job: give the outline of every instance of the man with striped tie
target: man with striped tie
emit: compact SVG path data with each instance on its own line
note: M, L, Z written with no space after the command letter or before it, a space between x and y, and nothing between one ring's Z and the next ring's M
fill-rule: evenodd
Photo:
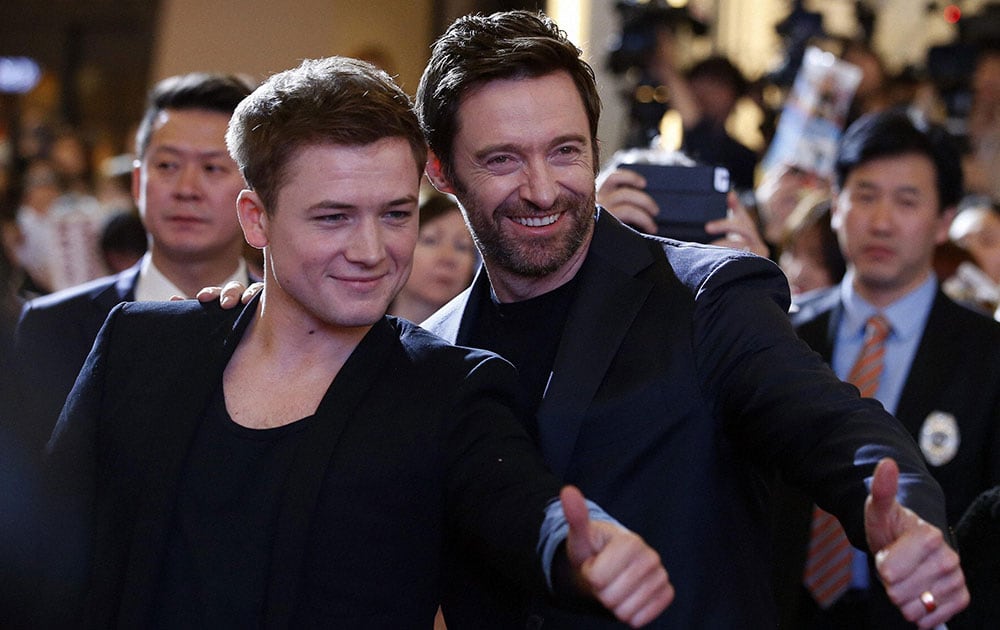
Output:
M928 467L945 491L949 524L954 525L976 495L1000 481L1000 324L951 301L940 289L934 270L935 247L944 241L963 187L959 154L943 130L923 127L901 112L886 112L860 119L847 130L839 148L832 222L849 269L841 284L803 302L793 318L798 334L828 360L839 377L854 384L863 396L877 399L901 421L917 442ZM776 587L785 628L911 628L890 603L870 568L865 554L850 547L837 520L816 507L805 497L782 491L779 512Z

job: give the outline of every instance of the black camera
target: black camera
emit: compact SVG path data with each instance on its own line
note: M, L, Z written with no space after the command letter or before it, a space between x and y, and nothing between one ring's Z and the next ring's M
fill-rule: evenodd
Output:
M613 73L622 74L633 68L643 68L648 64L657 44L657 30L661 28L675 29L681 25L689 25L695 34L702 35L708 31L704 23L693 18L687 9L674 7L667 4L666 0L619 0L615 6L621 21L621 32L610 48L608 59L608 67Z
M948 117L963 120L968 116L972 101L972 80L979 54L985 50L1000 50L1000 4L985 5L979 13L973 16L963 17L959 20L958 39L953 43L930 47L926 59L926 72L944 101Z
M709 243L721 237L708 234L704 228L706 222L726 218L728 209L726 196L730 188L729 171L723 167L700 165L660 164L640 163L621 163L618 167L636 171L646 179L645 191L655 200L659 208L659 213L655 219L657 226L657 234L679 240Z

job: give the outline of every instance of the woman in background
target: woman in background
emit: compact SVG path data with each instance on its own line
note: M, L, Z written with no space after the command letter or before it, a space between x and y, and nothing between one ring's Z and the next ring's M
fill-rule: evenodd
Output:
M787 220L778 263L788 279L793 303L800 301L804 296L839 283L846 270L846 264L840 251L836 235L830 224L830 199L823 194L814 194L803 199Z
M414 253L412 269L409 279L389 308L389 313L420 323L468 286L471 281L477 262L476 250L457 203L449 196L434 194L421 203L419 214L419 234Z
M1000 205L988 198L970 197L959 204L959 211L949 228L950 241L968 253L970 260L960 263L951 277L942 280L942 287L946 294L956 300L992 313L1000 306Z

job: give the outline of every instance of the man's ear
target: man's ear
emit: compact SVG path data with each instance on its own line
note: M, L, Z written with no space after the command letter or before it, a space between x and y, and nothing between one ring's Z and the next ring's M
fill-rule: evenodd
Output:
M268 244L267 231L268 218L264 206L259 197L253 190L245 189L239 193L237 200L237 207L238 219L248 244L258 249L262 249Z
M429 151L425 171L428 179L439 192L444 193L454 194L455 190L445 175L442 163L433 151Z

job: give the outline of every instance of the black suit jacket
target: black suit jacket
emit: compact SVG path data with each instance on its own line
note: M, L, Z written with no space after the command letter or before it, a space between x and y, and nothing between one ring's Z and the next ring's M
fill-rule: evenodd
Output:
M959 430L960 443L956 455L942 463L928 462L928 468L944 489L949 523L955 525L977 495L1000 482L1000 323L954 302L939 289L935 297L915 355L909 369L895 414L915 440L921 441L920 431L931 413L942 412L954 418ZM799 336L827 360L831 360L836 331L843 313L838 288L817 297L799 317L792 317ZM893 366L889 369L907 369L902 366Z
M113 307L122 302L134 301L141 261L125 271L29 301L23 308L16 332L14 353L20 397L10 420L14 431L32 451L40 453L49 437L65 401L104 321ZM258 280L249 276L251 282Z
M841 382L794 333L787 318L788 287L776 265L746 252L643 236L601 212L566 321L547 390L537 414L542 453L552 469L645 538L660 554L676 588L676 600L651 628L761 628L774 624L775 614L769 583L768 479L778 470L822 498L821 502L844 519L856 543L863 545L862 512L867 493L864 481L880 456L892 455L910 473L908 501L931 522L944 526L943 498L902 427L876 404L858 399L856 391ZM491 288L482 270L470 288L423 325L450 340L469 344L468 331ZM606 627L613 624L605 618L572 616L537 602L521 609L519 624L556 628ZM465 584L451 601L453 611L488 606Z
M509 410L514 373L510 365L489 353L453 347L409 322L386 317L372 328L336 377L319 408L288 479L279 514L263 611L265 627L429 628L438 604L442 549L462 545L481 566L539 586L543 583L536 549L544 508L560 487ZM60 611L75 611L71 603L84 597L83 626L147 628L186 454L206 406L257 304L251 303L234 325L238 312L188 301L180 303L128 303L113 309L71 393L52 438L46 470L54 497L52 521L63 530L44 545L63 592L53 589Z
M948 523L953 527L978 494L1000 482L1000 324L985 316L957 304L938 289L911 365L888 367L908 371L895 415L915 441L931 446L927 437L921 438L921 429L934 413L945 413L953 419L961 442L953 458L939 464L928 463L928 469L945 491ZM791 628L800 625L799 598L808 545L811 508L809 496L783 487L776 502L777 519L786 524L776 536L776 591L782 604L782 617ZM803 303L792 319L798 334L829 363L832 357L837 330L843 314L839 286L820 293ZM910 627L890 605L880 590L875 590L872 627Z

